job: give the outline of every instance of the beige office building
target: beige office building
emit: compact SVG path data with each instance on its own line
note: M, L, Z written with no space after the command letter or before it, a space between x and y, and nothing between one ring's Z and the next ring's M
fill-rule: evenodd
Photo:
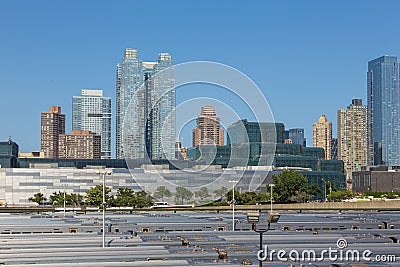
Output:
M197 118L197 126L192 132L193 137L192 142L193 147L201 145L213 145L224 146L224 130L220 126L220 117L216 115L215 107L211 106L205 106L201 108L201 114Z
M362 104L362 99L353 99L351 105L347 107L347 109L338 110L338 159L344 161L344 171L346 176L348 188L352 189L352 171L361 171L361 166L365 166L369 165L368 159L368 132L367 107Z
M332 141L332 123L328 121L325 115L321 115L318 121L313 124L313 146L323 148L325 151L325 159L331 160Z

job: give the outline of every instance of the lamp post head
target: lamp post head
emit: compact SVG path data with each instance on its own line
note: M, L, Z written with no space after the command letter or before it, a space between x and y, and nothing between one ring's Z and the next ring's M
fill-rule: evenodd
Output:
M250 223L254 224L258 223L260 218L260 214L258 213L248 213L247 216L247 221Z
M276 223L278 222L280 218L280 214L278 213L268 213L268 223Z

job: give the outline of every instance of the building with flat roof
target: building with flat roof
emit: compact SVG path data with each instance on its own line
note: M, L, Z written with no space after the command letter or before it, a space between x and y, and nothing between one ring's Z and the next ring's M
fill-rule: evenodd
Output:
M59 134L65 134L65 114L61 114L61 107L57 106L51 106L49 112L41 112L41 149L44 153L46 158L58 158L58 154L59 148L58 149L59 139Z
M72 130L81 130L90 131L101 136L101 158L108 159L106 158L111 158L111 97L103 97L103 90L83 89L81 91L81 96L73 96L72 101Z
M364 170L358 171L354 171L352 174L353 181L352 186L353 191L358 193L369 192L400 192L400 172L396 170L386 166L369 166Z
M306 147L306 139L304 136L304 129L302 128L294 128L288 130L288 139L290 139L292 144L296 144L300 145L304 147Z
M19 147L17 143L13 142L10 137L9 141L4 142L0 142L0 168L13 168L18 166L18 161Z
M90 131L72 130L70 134L63 134L59 135L59 140L58 149L59 147L58 156L60 158L85 159L101 159L101 136Z
M159 53L157 62L144 62L138 58L138 53L136 49L126 48L124 54L122 63L117 65L116 78L116 155L118 159L126 158L131 159L145 158L156 159L175 159L175 154L176 123L175 120L175 85L172 56L168 53Z
M367 107L362 104L362 99L353 99L351 104L345 109L338 110L338 159L343 160L344 164L344 171L347 177L349 187L351 190L352 176L353 171L361 170L361 166L368 166L369 164L368 126Z
M371 133L369 137L369 150L373 149L374 153L370 158L373 158L374 165L400 166L400 77L400 69L397 61L397 57L385 55L368 62L367 83L367 102L369 117L368 125Z

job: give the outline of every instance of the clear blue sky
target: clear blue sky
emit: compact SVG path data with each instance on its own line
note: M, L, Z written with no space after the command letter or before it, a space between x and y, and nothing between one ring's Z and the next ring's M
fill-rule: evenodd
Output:
M312 145L312 125L322 113L333 123L336 132L336 111L350 104L352 97L366 99L366 71L368 61L385 54L400 56L399 14L400 1L310 1L111 1L14 1L0 2L0 88L1 94L0 117L0 140L6 140L10 136L19 143L21 151L38 151L40 147L40 113L48 110L50 105L60 105L67 116L67 130L71 129L71 100L73 95L79 95L82 88L99 88L115 100L115 66L121 59L125 47L137 48L142 60L155 60L159 52L170 52L176 64L196 60L206 60L220 62L241 70L257 83L267 97L276 121L284 122L286 128L305 127L308 145Z

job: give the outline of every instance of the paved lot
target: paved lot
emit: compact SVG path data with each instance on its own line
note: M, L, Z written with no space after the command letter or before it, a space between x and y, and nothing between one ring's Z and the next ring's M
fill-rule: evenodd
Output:
M153 212L151 213L111 213L106 216L106 247L102 249L102 222L100 213L76 214L69 213L66 218L59 214L0 214L0 263L5 265L66 266L242 266L246 264L258 265L257 255L259 248L259 235L251 230L251 225L246 222L246 213L236 213L235 227L236 231L232 231L232 217L231 213ZM393 212L347 212L341 213L319 212L306 213L282 213L280 221L272 225L271 230L264 234L264 246L267 245L268 253L266 266L299 266L303 264L309 266L328 266L332 264L344 265L348 263L354 266L400 266L400 215ZM267 224L261 223L259 228L265 228ZM377 262L378 256L386 261ZM360 258L350 258L354 254ZM261 220L265 221L265 213Z

